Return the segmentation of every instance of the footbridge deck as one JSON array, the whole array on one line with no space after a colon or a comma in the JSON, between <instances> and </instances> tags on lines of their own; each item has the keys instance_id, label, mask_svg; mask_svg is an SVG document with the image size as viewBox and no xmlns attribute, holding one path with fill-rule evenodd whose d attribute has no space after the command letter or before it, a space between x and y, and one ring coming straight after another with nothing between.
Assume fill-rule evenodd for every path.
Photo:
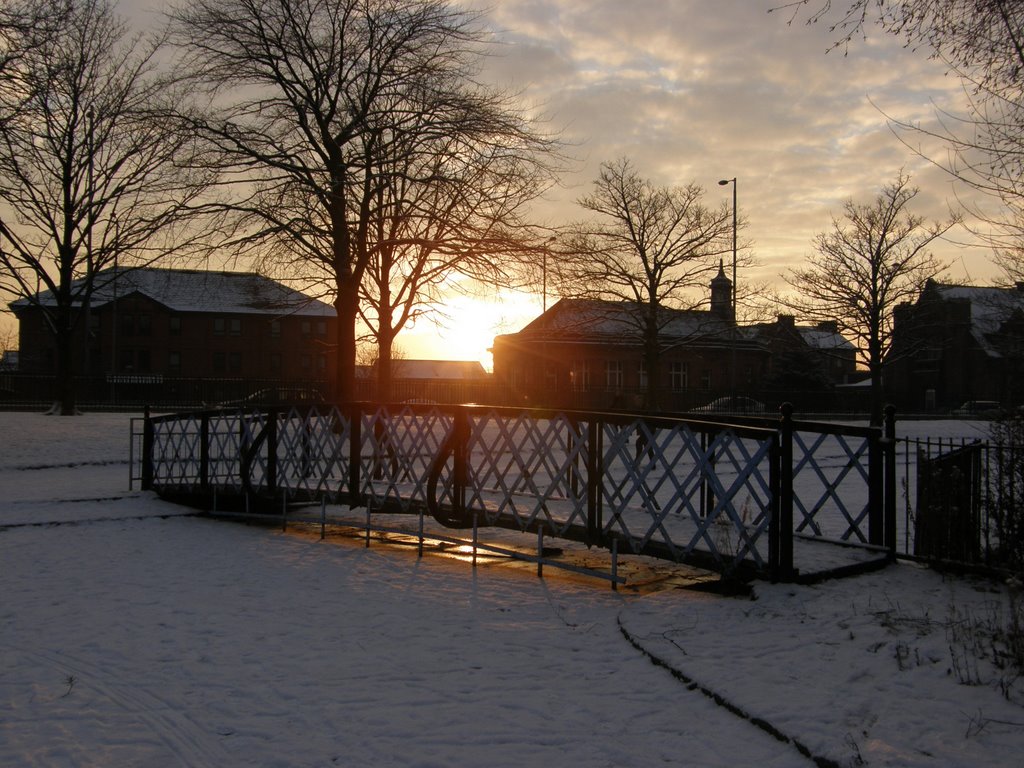
<instances>
[{"instance_id":1,"label":"footbridge deck","mask_svg":"<svg viewBox=\"0 0 1024 768\"><path fill-rule=\"evenodd\" d=\"M263 409L219 410L145 417L135 471L144 488L203 509L239 507L279 514L279 509L316 502L365 509L368 513L428 517L448 529L500 528L707 568L737 579L809 580L878 566L895 556L895 483L892 416L884 430L795 421L786 407L778 420L711 420L630 414L437 405L356 403L343 406L325 404Z\"/></svg>"}]
</instances>

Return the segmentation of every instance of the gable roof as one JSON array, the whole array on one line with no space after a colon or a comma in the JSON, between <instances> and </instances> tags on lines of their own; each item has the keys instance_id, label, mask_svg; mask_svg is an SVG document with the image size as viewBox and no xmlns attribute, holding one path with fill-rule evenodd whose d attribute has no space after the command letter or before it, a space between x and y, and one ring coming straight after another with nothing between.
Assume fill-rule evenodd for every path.
<instances>
[{"instance_id":1,"label":"gable roof","mask_svg":"<svg viewBox=\"0 0 1024 768\"><path fill-rule=\"evenodd\" d=\"M993 337L998 334L1004 324L1015 315L1024 316L1024 286L1006 287L960 285L944 284L929 281L922 295L930 291L942 300L967 302L970 307L971 335L988 355L995 356L1001 355Z\"/></svg>"},{"instance_id":2,"label":"gable roof","mask_svg":"<svg viewBox=\"0 0 1024 768\"><path fill-rule=\"evenodd\" d=\"M488 378L488 374L479 361L441 360L414 360L405 359L392 361L393 375L395 379L434 380L472 380Z\"/></svg>"},{"instance_id":3,"label":"gable roof","mask_svg":"<svg viewBox=\"0 0 1024 768\"><path fill-rule=\"evenodd\" d=\"M525 336L556 336L560 338L591 338L596 337L616 339L636 337L639 331L638 320L647 309L643 305L633 302L562 298L548 310L525 326L519 333ZM687 310L662 308L663 318L659 335L663 338L686 338L714 336L726 333L733 327L731 323L717 314L704 310Z\"/></svg>"},{"instance_id":4,"label":"gable roof","mask_svg":"<svg viewBox=\"0 0 1024 768\"><path fill-rule=\"evenodd\" d=\"M814 349L834 352L839 350L856 351L855 345L835 329L819 325L817 326L796 326L797 331L808 346Z\"/></svg>"},{"instance_id":5,"label":"gable roof","mask_svg":"<svg viewBox=\"0 0 1024 768\"><path fill-rule=\"evenodd\" d=\"M254 273L176 269L140 268L136 269L109 269L97 273L90 305L96 308L133 293L139 293L176 312L242 314L294 315L332 318L336 313L332 306L263 276ZM57 301L49 290L39 293L35 301L21 299L10 304L14 311L36 304L55 306ZM79 279L73 283L73 292L80 291L85 279Z\"/></svg>"}]
</instances>

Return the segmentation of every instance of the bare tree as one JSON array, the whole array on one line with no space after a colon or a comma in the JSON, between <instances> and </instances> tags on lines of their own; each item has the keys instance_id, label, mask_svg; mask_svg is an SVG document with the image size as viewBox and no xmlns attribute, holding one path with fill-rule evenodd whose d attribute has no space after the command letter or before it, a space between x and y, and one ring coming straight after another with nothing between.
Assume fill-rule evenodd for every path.
<instances>
[{"instance_id":1,"label":"bare tree","mask_svg":"<svg viewBox=\"0 0 1024 768\"><path fill-rule=\"evenodd\" d=\"M436 312L446 295L481 283L505 286L517 278L517 265L535 256L541 238L523 218L525 205L539 194L550 177L536 140L500 111L492 118L468 121L460 117L447 135L432 138L434 131L424 132L413 149L394 142L386 150L380 176L387 180L380 191L370 231L370 260L361 288L360 318L371 329L380 357L377 368L378 397L383 400L391 398L391 360L394 341L401 329ZM478 123L485 129L479 136L465 129Z\"/></svg>"},{"instance_id":2,"label":"bare tree","mask_svg":"<svg viewBox=\"0 0 1024 768\"><path fill-rule=\"evenodd\" d=\"M54 338L61 414L75 412L73 336L103 270L111 265L147 263L182 248L190 239L185 233L187 221L197 212L193 204L208 185L209 177L191 168L198 148L191 136L179 132L165 116L182 98L182 88L156 75L158 44L131 37L106 0L38 0L30 12L49 21L49 34L41 35L38 30L8 29L5 42L16 63L7 70L0 101L0 291L22 299L39 311Z\"/></svg>"},{"instance_id":3,"label":"bare tree","mask_svg":"<svg viewBox=\"0 0 1024 768\"><path fill-rule=\"evenodd\" d=\"M428 213L395 207L405 185L445 184L450 169L415 158L436 158L443 136L451 139L448 163L461 164L482 145L501 147L512 156L533 141L528 124L501 97L473 84L472 75L484 34L476 16L440 0L195 0L174 15L176 40L188 54L190 71L210 88L223 107L195 127L216 142L225 163L237 180L232 208L239 214L236 244L242 250L286 263L333 298L339 325L337 396L348 400L353 390L359 299L392 285L389 278L368 280L367 272L377 259L377 275L388 274L379 266L395 249L422 246L435 235L405 226L402 215L426 222ZM385 296L378 322L384 346L396 323L386 312L395 305ZM450 236L445 251L468 255L466 247L456 248Z\"/></svg>"},{"instance_id":4,"label":"bare tree","mask_svg":"<svg viewBox=\"0 0 1024 768\"><path fill-rule=\"evenodd\" d=\"M899 304L916 298L926 281L936 276L947 267L930 254L928 247L957 223L955 219L942 223L929 223L907 210L919 191L901 171L893 182L885 186L871 204L857 204L852 199L845 202L843 219L833 218L831 229L818 235L814 242L815 253L806 268L791 270L785 279L800 295L785 302L803 316L819 321L836 321L839 332L855 340L861 360L869 370L872 396L872 423L880 424L883 406L883 368L892 343L894 311Z\"/></svg>"},{"instance_id":5,"label":"bare tree","mask_svg":"<svg viewBox=\"0 0 1024 768\"><path fill-rule=\"evenodd\" d=\"M605 300L633 308L629 321L644 349L649 405L655 402L662 350L662 331L674 316L673 310L695 308L703 299L704 289L720 267L720 257L732 252L733 218L727 203L713 210L701 203L705 191L695 183L682 187L658 187L640 176L628 158L602 164L593 193L580 199L578 203L595 217L572 226L553 262L561 296ZM729 320L736 321L731 310Z\"/></svg>"},{"instance_id":6,"label":"bare tree","mask_svg":"<svg viewBox=\"0 0 1024 768\"><path fill-rule=\"evenodd\" d=\"M890 118L892 126L910 148L926 157L968 187L1000 201L1003 210L993 214L972 203L964 206L988 227L975 233L988 240L996 250L996 261L1013 280L1024 276L1024 4L1012 0L845 0L836 4L829 0L797 0L773 9L790 11L794 20L805 13L807 23L827 22L835 37L835 45L845 49L872 26L905 40L908 47L921 48L940 61L962 80L967 101L962 114L937 113L938 125L932 129ZM937 156L920 148L935 140L949 151Z\"/></svg>"}]
</instances>

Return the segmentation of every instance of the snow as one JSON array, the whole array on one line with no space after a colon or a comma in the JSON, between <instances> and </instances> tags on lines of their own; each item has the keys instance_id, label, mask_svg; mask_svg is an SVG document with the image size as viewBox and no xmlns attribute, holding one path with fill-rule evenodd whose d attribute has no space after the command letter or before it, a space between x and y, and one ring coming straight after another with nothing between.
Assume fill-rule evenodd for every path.
<instances>
[{"instance_id":1,"label":"snow","mask_svg":"<svg viewBox=\"0 0 1024 768\"><path fill-rule=\"evenodd\" d=\"M1012 671L996 669L978 626L1009 623L1011 587L976 577L949 577L912 564L810 587L757 583L752 600L676 587L690 578L684 568L672 579L614 592L602 581L548 568L544 578L504 559L483 559L476 569L462 560L359 540L207 519L128 487L129 415L95 414L71 418L0 412L0 558L4 597L0 609L0 766L652 766L804 766L821 760L844 766L1004 766L1018 764L1024 743L1024 694Z\"/></svg>"}]
</instances>

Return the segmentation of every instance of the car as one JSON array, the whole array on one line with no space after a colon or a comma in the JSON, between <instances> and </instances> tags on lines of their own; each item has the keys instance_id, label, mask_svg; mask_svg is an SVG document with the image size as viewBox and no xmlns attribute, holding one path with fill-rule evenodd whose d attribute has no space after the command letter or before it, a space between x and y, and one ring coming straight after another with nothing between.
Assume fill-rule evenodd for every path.
<instances>
[{"instance_id":1,"label":"car","mask_svg":"<svg viewBox=\"0 0 1024 768\"><path fill-rule=\"evenodd\" d=\"M272 387L258 390L251 393L243 398L219 403L219 407L239 407L322 403L326 401L321 392L314 388L286 387Z\"/></svg>"},{"instance_id":2,"label":"car","mask_svg":"<svg viewBox=\"0 0 1024 768\"><path fill-rule=\"evenodd\" d=\"M730 414L759 415L767 413L766 405L749 397L737 396L735 397L724 397L716 399L703 406L693 409L694 412L701 413Z\"/></svg>"},{"instance_id":3,"label":"car","mask_svg":"<svg viewBox=\"0 0 1024 768\"><path fill-rule=\"evenodd\" d=\"M990 418L997 415L1002 412L1002 407L1000 403L996 401L984 400L972 400L967 401L957 408L953 409L952 413L954 416L980 418Z\"/></svg>"}]
</instances>

